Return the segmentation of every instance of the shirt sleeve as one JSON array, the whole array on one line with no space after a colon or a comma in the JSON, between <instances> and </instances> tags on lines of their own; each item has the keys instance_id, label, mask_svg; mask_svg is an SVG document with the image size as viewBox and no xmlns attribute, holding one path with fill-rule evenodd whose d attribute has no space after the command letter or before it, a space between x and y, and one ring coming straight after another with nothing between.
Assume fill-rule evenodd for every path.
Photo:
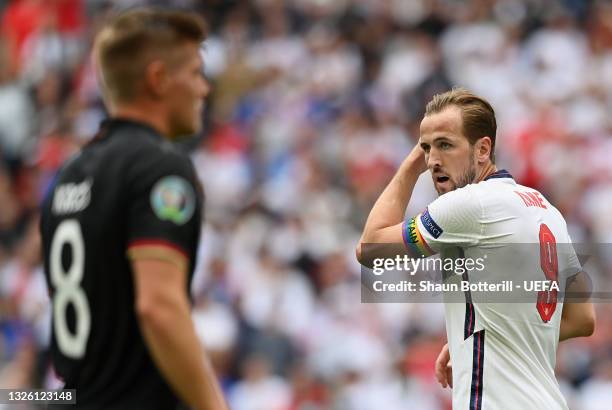
<instances>
[{"instance_id":1,"label":"shirt sleeve","mask_svg":"<svg viewBox=\"0 0 612 410\"><path fill-rule=\"evenodd\" d=\"M566 280L574 276L582 271L583 269L577 255L570 236L568 232L567 234L566 243L561 244L557 244L557 249L561 248L560 254L559 256L563 258L564 262L564 268L560 273Z\"/></svg>"},{"instance_id":2,"label":"shirt sleeve","mask_svg":"<svg viewBox=\"0 0 612 410\"><path fill-rule=\"evenodd\" d=\"M199 237L200 221L201 193L189 158L174 152L156 152L151 155L140 155L140 163L133 166L128 179L129 192L127 237L127 254L130 259L146 258L164 260L172 263L184 270L193 258Z\"/></svg>"},{"instance_id":3,"label":"shirt sleeve","mask_svg":"<svg viewBox=\"0 0 612 410\"><path fill-rule=\"evenodd\" d=\"M421 213L416 216L406 219L402 228L404 242L411 256L416 258L427 257L438 253L446 246L456 246L465 247L478 245L482 232L481 222L482 218L482 207L476 195L468 186L446 193L435 200Z\"/></svg>"}]
</instances>

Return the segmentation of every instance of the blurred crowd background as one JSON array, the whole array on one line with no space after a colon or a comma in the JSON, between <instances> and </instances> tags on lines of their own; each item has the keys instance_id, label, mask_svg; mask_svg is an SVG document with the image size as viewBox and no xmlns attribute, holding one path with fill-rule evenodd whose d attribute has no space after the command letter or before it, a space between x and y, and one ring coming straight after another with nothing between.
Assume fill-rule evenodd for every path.
<instances>
[{"instance_id":1,"label":"blurred crowd background","mask_svg":"<svg viewBox=\"0 0 612 410\"><path fill-rule=\"evenodd\" d=\"M105 115L91 62L91 41L102 23L119 9L142 4L173 4L204 14L211 28L203 52L207 75L214 88L205 108L205 132L186 141L206 192L206 219L193 290L195 323L220 375L233 410L395 409L450 410L450 393L435 382L433 363L446 338L442 305L434 304L360 304L360 269L353 255L359 234L374 200L418 139L418 126L429 97L459 84L491 100L498 116L497 165L510 171L518 182L540 189L565 215L575 243L600 244L612 243L612 4L606 1L482 0L310 0L204 1L0 0L0 387L61 387L50 366L48 352L50 309L42 270L37 207L57 168L94 134ZM612 402L612 305L599 302L596 335L560 344L557 372L571 410L609 410ZM408 213L417 213L436 197L429 177L420 178ZM594 252L606 274L612 274L610 253Z\"/></svg>"}]
</instances>

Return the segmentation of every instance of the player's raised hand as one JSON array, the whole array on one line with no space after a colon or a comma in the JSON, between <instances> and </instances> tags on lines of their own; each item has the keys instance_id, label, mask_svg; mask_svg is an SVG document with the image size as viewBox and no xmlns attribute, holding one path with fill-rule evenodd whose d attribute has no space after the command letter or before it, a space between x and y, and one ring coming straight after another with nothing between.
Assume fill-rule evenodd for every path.
<instances>
[{"instance_id":1,"label":"player's raised hand","mask_svg":"<svg viewBox=\"0 0 612 410\"><path fill-rule=\"evenodd\" d=\"M448 347L448 344L445 344L442 349L435 363L435 375L437 380L445 389L448 385L451 389L453 387L452 382L452 365L450 361L450 355Z\"/></svg>"},{"instance_id":2,"label":"player's raised hand","mask_svg":"<svg viewBox=\"0 0 612 410\"><path fill-rule=\"evenodd\" d=\"M406 159L406 161L410 163L413 171L419 175L428 170L427 165L425 154L419 143L417 143L412 150Z\"/></svg>"}]
</instances>

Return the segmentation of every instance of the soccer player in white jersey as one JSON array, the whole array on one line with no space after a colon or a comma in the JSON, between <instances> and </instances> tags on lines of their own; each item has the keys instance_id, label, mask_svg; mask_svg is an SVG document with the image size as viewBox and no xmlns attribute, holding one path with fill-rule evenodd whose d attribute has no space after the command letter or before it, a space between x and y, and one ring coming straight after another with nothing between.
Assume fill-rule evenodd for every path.
<instances>
[{"instance_id":1,"label":"soccer player in white jersey","mask_svg":"<svg viewBox=\"0 0 612 410\"><path fill-rule=\"evenodd\" d=\"M551 280L563 291L586 290L587 282L571 244L564 218L539 192L516 183L508 171L496 169L494 156L496 125L494 110L488 102L464 89L458 88L435 96L427 106L420 128L420 139L376 202L369 215L357 251L357 259L367 266L381 247L369 247L365 244L405 244L407 253L415 259L458 249L466 259L487 256L486 274L509 280L517 273L527 274L534 279ZM556 291L538 293L541 298L528 303L478 303L467 291L463 303L445 303L448 344L444 346L436 363L436 375L441 385L453 387L453 409L485 410L559 410L568 408L559 388L554 372L558 342L573 337L588 336L593 333L595 320L593 306L588 300L558 300ZM435 187L440 196L419 215L404 219L406 208L419 175L427 170L431 173ZM520 254L520 243L532 243L537 255ZM472 271L464 273L463 280L482 280L482 273ZM559 244L566 244L572 251L556 251Z\"/></svg>"}]
</instances>

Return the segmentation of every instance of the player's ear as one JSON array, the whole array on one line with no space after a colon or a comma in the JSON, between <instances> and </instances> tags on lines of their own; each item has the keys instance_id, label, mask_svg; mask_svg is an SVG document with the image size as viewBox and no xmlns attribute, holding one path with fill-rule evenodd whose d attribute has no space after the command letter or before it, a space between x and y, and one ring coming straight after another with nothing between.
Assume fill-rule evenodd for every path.
<instances>
[{"instance_id":1,"label":"player's ear","mask_svg":"<svg viewBox=\"0 0 612 410\"><path fill-rule=\"evenodd\" d=\"M145 79L146 87L155 99L164 95L167 91L170 84L168 80L168 70L165 62L161 60L154 60L147 65L145 71Z\"/></svg>"},{"instance_id":2,"label":"player's ear","mask_svg":"<svg viewBox=\"0 0 612 410\"><path fill-rule=\"evenodd\" d=\"M492 142L490 137L486 136L481 138L476 142L475 147L475 153L478 164L484 164L490 157L492 146Z\"/></svg>"}]
</instances>

